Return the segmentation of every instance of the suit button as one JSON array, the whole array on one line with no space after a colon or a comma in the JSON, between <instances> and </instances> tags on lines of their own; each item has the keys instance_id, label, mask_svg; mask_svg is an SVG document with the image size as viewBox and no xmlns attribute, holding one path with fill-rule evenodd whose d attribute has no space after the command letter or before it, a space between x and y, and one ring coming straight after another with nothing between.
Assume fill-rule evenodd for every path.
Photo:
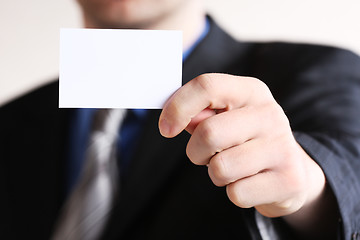
<instances>
[{"instance_id":1,"label":"suit button","mask_svg":"<svg viewBox=\"0 0 360 240\"><path fill-rule=\"evenodd\" d=\"M357 232L356 232L352 234L352 240L360 240L360 234Z\"/></svg>"}]
</instances>

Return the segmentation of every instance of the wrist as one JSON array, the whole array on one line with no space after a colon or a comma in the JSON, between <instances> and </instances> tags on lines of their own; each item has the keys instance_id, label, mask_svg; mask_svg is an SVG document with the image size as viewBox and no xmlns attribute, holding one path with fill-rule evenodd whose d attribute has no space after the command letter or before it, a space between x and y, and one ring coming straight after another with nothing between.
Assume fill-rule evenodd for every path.
<instances>
[{"instance_id":1,"label":"wrist","mask_svg":"<svg viewBox=\"0 0 360 240\"><path fill-rule=\"evenodd\" d=\"M303 236L304 239L325 239L331 239L336 238L336 235L338 215L337 205L335 197L330 187L326 182L326 179L324 173L318 164L306 154L307 159L305 159L308 176L307 177L307 183L308 189L304 203L299 210L289 215L282 217L287 223L299 236Z\"/></svg>"}]
</instances>

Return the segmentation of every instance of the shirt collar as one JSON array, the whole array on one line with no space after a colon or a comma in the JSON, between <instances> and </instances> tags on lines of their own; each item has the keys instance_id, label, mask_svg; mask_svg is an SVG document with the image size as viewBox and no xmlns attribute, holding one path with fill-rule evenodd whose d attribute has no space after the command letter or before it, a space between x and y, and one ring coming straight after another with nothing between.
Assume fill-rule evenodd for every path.
<instances>
[{"instance_id":1,"label":"shirt collar","mask_svg":"<svg viewBox=\"0 0 360 240\"><path fill-rule=\"evenodd\" d=\"M209 31L210 27L210 23L208 18L206 16L205 20L205 24L203 29L201 33L196 40L189 48L184 50L183 53L183 63L193 51L200 42L205 38Z\"/></svg>"}]
</instances>

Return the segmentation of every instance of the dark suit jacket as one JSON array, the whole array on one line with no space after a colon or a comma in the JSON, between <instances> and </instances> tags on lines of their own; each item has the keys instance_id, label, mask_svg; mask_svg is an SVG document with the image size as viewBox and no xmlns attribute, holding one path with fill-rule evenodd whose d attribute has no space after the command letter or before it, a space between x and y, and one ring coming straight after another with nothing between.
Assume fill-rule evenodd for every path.
<instances>
[{"instance_id":1,"label":"dark suit jacket","mask_svg":"<svg viewBox=\"0 0 360 240\"><path fill-rule=\"evenodd\" d=\"M351 234L360 230L360 59L348 51L333 48L299 44L273 43L248 43L235 41L211 21L211 31L195 49L184 64L183 79L184 83L200 74L208 72L219 72L258 77L267 84L289 118L296 139L313 159L321 166L337 199L341 216L340 225L344 239L350 239ZM173 139L166 139L160 136L157 127L159 111L150 112L143 132L136 143L138 147L121 190L121 198L116 204L103 239L202 239L206 237L224 239L237 236L240 231L246 240L250 236L254 239L261 238L255 223L253 209L241 209L233 205L227 198L224 188L215 187L208 177L206 167L195 166L186 158L185 147L189 136L186 132ZM0 214L0 239L48 239L64 198L65 162L67 151L69 127L73 109L58 109L58 83L54 82L26 95L0 108Z\"/></svg>"}]
</instances>

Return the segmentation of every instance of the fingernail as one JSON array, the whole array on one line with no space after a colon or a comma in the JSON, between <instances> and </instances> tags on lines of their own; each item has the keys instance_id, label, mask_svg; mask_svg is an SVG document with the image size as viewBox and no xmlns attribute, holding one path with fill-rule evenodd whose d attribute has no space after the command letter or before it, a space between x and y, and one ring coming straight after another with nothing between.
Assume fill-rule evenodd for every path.
<instances>
[{"instance_id":1,"label":"fingernail","mask_svg":"<svg viewBox=\"0 0 360 240\"><path fill-rule=\"evenodd\" d=\"M160 122L159 126L161 135L165 137L168 137L170 134L170 125L166 119L161 119Z\"/></svg>"}]
</instances>

